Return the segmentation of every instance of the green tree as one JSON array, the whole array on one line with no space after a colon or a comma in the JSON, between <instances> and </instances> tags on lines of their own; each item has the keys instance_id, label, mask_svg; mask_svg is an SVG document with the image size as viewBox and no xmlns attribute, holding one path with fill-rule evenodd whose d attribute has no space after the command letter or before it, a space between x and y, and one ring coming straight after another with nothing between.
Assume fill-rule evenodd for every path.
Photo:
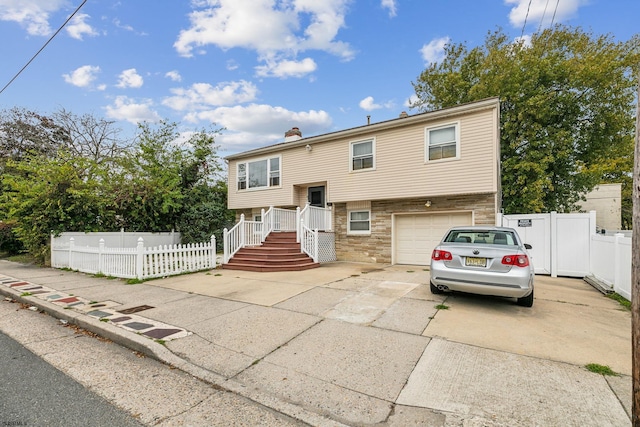
<instances>
[{"instance_id":1,"label":"green tree","mask_svg":"<svg viewBox=\"0 0 640 427\"><path fill-rule=\"evenodd\" d=\"M113 172L109 180L122 227L131 231L168 231L172 229L179 230L186 222L181 219L185 211L196 209L195 203L206 200L199 193L208 193L203 188L216 183L221 169L216 149L214 138L218 131L209 132L203 131L195 132L186 137L178 132L176 123L162 122L154 127L148 124L140 124L140 133L137 141L129 155L122 157L119 168Z\"/></svg>"},{"instance_id":2,"label":"green tree","mask_svg":"<svg viewBox=\"0 0 640 427\"><path fill-rule=\"evenodd\" d=\"M31 255L42 262L47 258L50 233L58 234L63 231L100 231L113 222L115 213L102 189L102 171L97 168L95 162L84 158L74 158L64 151L54 158L33 155L18 162L9 160L9 166L19 173L3 175L2 181L8 190L4 194L6 204L8 208L8 217L17 223L14 231Z\"/></svg>"},{"instance_id":3,"label":"green tree","mask_svg":"<svg viewBox=\"0 0 640 427\"><path fill-rule=\"evenodd\" d=\"M231 211L227 209L227 186L225 181L221 180L213 185L207 184L201 184L192 188L186 197L185 208L180 218L178 225L178 229L181 233L183 243L192 243L205 242L209 241L211 235L215 235L218 249L222 249L223 241L222 239L223 229L232 227L235 221L235 214Z\"/></svg>"},{"instance_id":4,"label":"green tree","mask_svg":"<svg viewBox=\"0 0 640 427\"><path fill-rule=\"evenodd\" d=\"M506 213L524 213L548 211L566 212L575 209L577 202L599 182L623 182L626 200L631 201L631 176L633 165L633 153L635 82L631 70L640 60L640 38L636 36L626 42L615 42L609 34L596 37L579 29L559 25L532 36L530 44L511 40L500 30L488 34L484 45L469 49L465 44L450 44L445 47L446 58L441 62L429 65L413 84L418 100L413 106L423 111L443 108L491 97L498 96L501 102L501 166L503 206Z\"/></svg>"}]
</instances>

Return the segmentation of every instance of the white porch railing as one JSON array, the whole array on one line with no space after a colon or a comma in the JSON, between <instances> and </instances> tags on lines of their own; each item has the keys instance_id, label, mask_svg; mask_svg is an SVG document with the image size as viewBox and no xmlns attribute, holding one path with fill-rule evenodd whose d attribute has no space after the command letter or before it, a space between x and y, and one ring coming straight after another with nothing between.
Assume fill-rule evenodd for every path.
<instances>
[{"instance_id":1,"label":"white porch railing","mask_svg":"<svg viewBox=\"0 0 640 427\"><path fill-rule=\"evenodd\" d=\"M181 245L163 245L156 247L145 247L142 237L138 238L137 247L123 248L106 247L104 239L100 239L98 247L84 246L76 246L73 236L65 246L58 243L51 245L51 266L55 268L66 268L92 274L102 274L115 277L144 279L167 276L216 268L216 248L215 237L211 236L211 242Z\"/></svg>"},{"instance_id":2,"label":"white porch railing","mask_svg":"<svg viewBox=\"0 0 640 427\"><path fill-rule=\"evenodd\" d=\"M262 209L261 214L261 218L264 225L262 229L262 241L264 241L271 231L297 231L298 211L299 208L292 210L271 207L266 211Z\"/></svg>"},{"instance_id":3,"label":"white porch railing","mask_svg":"<svg viewBox=\"0 0 640 427\"><path fill-rule=\"evenodd\" d=\"M296 231L297 240L302 246L307 245L301 249L317 262L318 256L318 230L328 231L332 229L332 214L331 209L313 207L307 204L304 209L296 208L296 210L276 208L272 207L261 211L261 221L246 221L243 213L238 223L230 230L224 229L223 238L224 248L223 263L227 263L243 246L259 246L272 231ZM307 233L303 238L304 231L302 225L306 224L307 229L311 234ZM307 239L306 243L301 240Z\"/></svg>"},{"instance_id":4,"label":"white porch railing","mask_svg":"<svg viewBox=\"0 0 640 427\"><path fill-rule=\"evenodd\" d=\"M308 255L313 258L313 262L318 262L318 230L313 230L306 226L306 225L303 219L300 223L300 251Z\"/></svg>"},{"instance_id":5,"label":"white porch railing","mask_svg":"<svg viewBox=\"0 0 640 427\"><path fill-rule=\"evenodd\" d=\"M230 230L224 229L223 236L223 243L224 247L223 262L227 263L232 256L236 254L239 249L246 246L259 246L263 240L263 230L264 226L262 221L246 221L243 213L241 214L240 221Z\"/></svg>"},{"instance_id":6,"label":"white porch railing","mask_svg":"<svg viewBox=\"0 0 640 427\"><path fill-rule=\"evenodd\" d=\"M313 230L332 231L332 213L331 209L315 207L308 204L301 210L299 215L297 235L300 242L301 231L300 227L303 221L309 228Z\"/></svg>"}]
</instances>

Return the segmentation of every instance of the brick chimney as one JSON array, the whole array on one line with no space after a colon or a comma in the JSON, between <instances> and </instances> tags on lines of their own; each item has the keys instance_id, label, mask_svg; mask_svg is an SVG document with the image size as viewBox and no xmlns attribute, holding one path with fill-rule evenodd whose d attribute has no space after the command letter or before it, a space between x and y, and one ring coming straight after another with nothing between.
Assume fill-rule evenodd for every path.
<instances>
[{"instance_id":1,"label":"brick chimney","mask_svg":"<svg viewBox=\"0 0 640 427\"><path fill-rule=\"evenodd\" d=\"M406 111L402 111L399 116L399 118L405 118L409 117L408 113Z\"/></svg>"},{"instance_id":2,"label":"brick chimney","mask_svg":"<svg viewBox=\"0 0 640 427\"><path fill-rule=\"evenodd\" d=\"M298 127L292 127L292 129L286 132L285 133L285 142L288 142L297 140L302 139L302 134Z\"/></svg>"}]
</instances>

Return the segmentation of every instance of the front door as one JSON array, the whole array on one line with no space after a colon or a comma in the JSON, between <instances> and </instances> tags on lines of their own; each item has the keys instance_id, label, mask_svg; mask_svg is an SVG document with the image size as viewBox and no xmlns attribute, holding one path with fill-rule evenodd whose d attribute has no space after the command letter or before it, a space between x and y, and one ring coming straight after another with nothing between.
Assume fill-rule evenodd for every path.
<instances>
[{"instance_id":1,"label":"front door","mask_svg":"<svg viewBox=\"0 0 640 427\"><path fill-rule=\"evenodd\" d=\"M313 187L308 187L308 201L311 206L325 208L325 186L317 186Z\"/></svg>"}]
</instances>

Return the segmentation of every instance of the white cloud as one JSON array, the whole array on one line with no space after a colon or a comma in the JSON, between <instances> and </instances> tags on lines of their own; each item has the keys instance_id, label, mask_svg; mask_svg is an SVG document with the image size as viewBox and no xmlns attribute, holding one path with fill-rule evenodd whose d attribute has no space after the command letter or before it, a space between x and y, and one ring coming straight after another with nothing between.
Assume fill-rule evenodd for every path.
<instances>
[{"instance_id":1,"label":"white cloud","mask_svg":"<svg viewBox=\"0 0 640 427\"><path fill-rule=\"evenodd\" d=\"M226 64L226 69L230 71L233 71L239 68L239 65L235 60L231 59L233 60L228 60Z\"/></svg>"},{"instance_id":2,"label":"white cloud","mask_svg":"<svg viewBox=\"0 0 640 427\"><path fill-rule=\"evenodd\" d=\"M278 63L288 59L293 64L309 66L309 60L296 61L296 57L298 53L308 50L318 50L331 53L345 60L353 59L354 53L348 43L336 40L339 30L345 26L345 17L348 0L291 0L280 2L269 0L215 0L217 1L197 2L198 6L207 6L190 14L191 27L181 31L174 45L180 55L188 57L194 55L194 49L212 45L224 50L238 47L256 51L259 59L267 64L259 69L270 76L285 77L287 73L269 72L273 67L269 62L278 58ZM298 76L299 70L291 75Z\"/></svg>"},{"instance_id":3,"label":"white cloud","mask_svg":"<svg viewBox=\"0 0 640 427\"><path fill-rule=\"evenodd\" d=\"M165 77L170 78L172 81L177 82L183 81L182 80L182 78L180 74L177 70L173 70L168 72L165 74Z\"/></svg>"},{"instance_id":4,"label":"white cloud","mask_svg":"<svg viewBox=\"0 0 640 427\"><path fill-rule=\"evenodd\" d=\"M383 104L379 104L375 102L373 96L368 96L359 102L359 105L363 110L370 111L383 108L393 108L395 104L391 101L388 101Z\"/></svg>"},{"instance_id":5,"label":"white cloud","mask_svg":"<svg viewBox=\"0 0 640 427\"><path fill-rule=\"evenodd\" d=\"M520 42L522 42L523 46L526 47L531 47L531 35L528 35L526 34L521 37L516 37L514 41L517 43Z\"/></svg>"},{"instance_id":6,"label":"white cloud","mask_svg":"<svg viewBox=\"0 0 640 427\"><path fill-rule=\"evenodd\" d=\"M423 59L427 63L436 63L441 62L444 58L444 49L446 44L450 42L450 37L444 37L440 38L434 39L427 44L423 45L420 51Z\"/></svg>"},{"instance_id":7,"label":"white cloud","mask_svg":"<svg viewBox=\"0 0 640 427\"><path fill-rule=\"evenodd\" d=\"M387 8L389 11L389 15L390 17L394 17L397 15L397 11L396 0L381 0L381 4L383 8Z\"/></svg>"},{"instance_id":8,"label":"white cloud","mask_svg":"<svg viewBox=\"0 0 640 427\"><path fill-rule=\"evenodd\" d=\"M545 27L550 25L553 17L555 24L573 16L580 6L587 4L587 0L564 0L560 1L538 0L504 0L506 5L514 5L509 14L510 23L516 28L520 28L524 25L525 21L529 24L534 24L536 29L540 26Z\"/></svg>"},{"instance_id":9,"label":"white cloud","mask_svg":"<svg viewBox=\"0 0 640 427\"><path fill-rule=\"evenodd\" d=\"M310 136L328 132L332 124L332 120L327 112L314 110L298 112L288 110L284 108L261 104L252 104L245 106L221 107L215 109L190 114L184 119L191 122L206 121L213 123L226 129L223 134L216 138L216 142L220 143L225 151L241 151L283 141L285 132L294 126L299 127L305 136Z\"/></svg>"},{"instance_id":10,"label":"white cloud","mask_svg":"<svg viewBox=\"0 0 640 427\"><path fill-rule=\"evenodd\" d=\"M123 88L140 88L144 82L142 77L137 72L135 68L131 68L123 71L119 76L119 81L116 87Z\"/></svg>"},{"instance_id":11,"label":"white cloud","mask_svg":"<svg viewBox=\"0 0 640 427\"><path fill-rule=\"evenodd\" d=\"M76 69L69 74L63 74L64 81L68 83L78 87L90 87L93 81L97 78L96 74L100 72L100 67L96 66L86 65Z\"/></svg>"},{"instance_id":12,"label":"white cloud","mask_svg":"<svg viewBox=\"0 0 640 427\"><path fill-rule=\"evenodd\" d=\"M67 4L67 0L0 0L0 21L11 21L16 22L26 29L27 33L31 35L42 36L50 35L52 31L48 22L50 14L57 11Z\"/></svg>"},{"instance_id":13,"label":"white cloud","mask_svg":"<svg viewBox=\"0 0 640 427\"><path fill-rule=\"evenodd\" d=\"M407 98L403 104L403 106L407 107L408 108L412 108L412 106L417 104L419 101L419 100L418 96L414 93Z\"/></svg>"},{"instance_id":14,"label":"white cloud","mask_svg":"<svg viewBox=\"0 0 640 427\"><path fill-rule=\"evenodd\" d=\"M165 98L161 103L177 111L191 111L200 110L212 107L222 106L250 102L255 100L258 90L254 84L244 80L239 81L221 83L214 87L207 83L198 83L194 84L189 88L179 88L171 89L173 96Z\"/></svg>"},{"instance_id":15,"label":"white cloud","mask_svg":"<svg viewBox=\"0 0 640 427\"><path fill-rule=\"evenodd\" d=\"M94 36L98 35L98 32L92 28L89 24L84 21L91 17L86 14L77 14L72 19L66 27L67 32L71 37L79 40L83 40L83 35Z\"/></svg>"},{"instance_id":16,"label":"white cloud","mask_svg":"<svg viewBox=\"0 0 640 427\"><path fill-rule=\"evenodd\" d=\"M158 122L161 118L157 112L152 109L153 104L151 100L144 100L141 102L136 102L132 99L125 96L120 96L115 99L113 104L106 107L106 117L116 120L123 120L135 124L143 122Z\"/></svg>"},{"instance_id":17,"label":"white cloud","mask_svg":"<svg viewBox=\"0 0 640 427\"><path fill-rule=\"evenodd\" d=\"M113 24L118 28L128 31L134 32L135 31L133 27L130 25L126 24L122 24L122 22L118 19L117 18L113 20Z\"/></svg>"},{"instance_id":18,"label":"white cloud","mask_svg":"<svg viewBox=\"0 0 640 427\"><path fill-rule=\"evenodd\" d=\"M374 103L374 98L371 96L369 96L360 101L359 106L363 109L367 111L371 111L373 110L382 108L382 105Z\"/></svg>"},{"instance_id":19,"label":"white cloud","mask_svg":"<svg viewBox=\"0 0 640 427\"><path fill-rule=\"evenodd\" d=\"M276 77L280 78L295 77L302 77L317 70L317 65L313 59L309 58L306 58L300 61L290 60L284 60L277 62L267 61L267 64L263 66L256 66L256 74L261 77Z\"/></svg>"}]
</instances>

